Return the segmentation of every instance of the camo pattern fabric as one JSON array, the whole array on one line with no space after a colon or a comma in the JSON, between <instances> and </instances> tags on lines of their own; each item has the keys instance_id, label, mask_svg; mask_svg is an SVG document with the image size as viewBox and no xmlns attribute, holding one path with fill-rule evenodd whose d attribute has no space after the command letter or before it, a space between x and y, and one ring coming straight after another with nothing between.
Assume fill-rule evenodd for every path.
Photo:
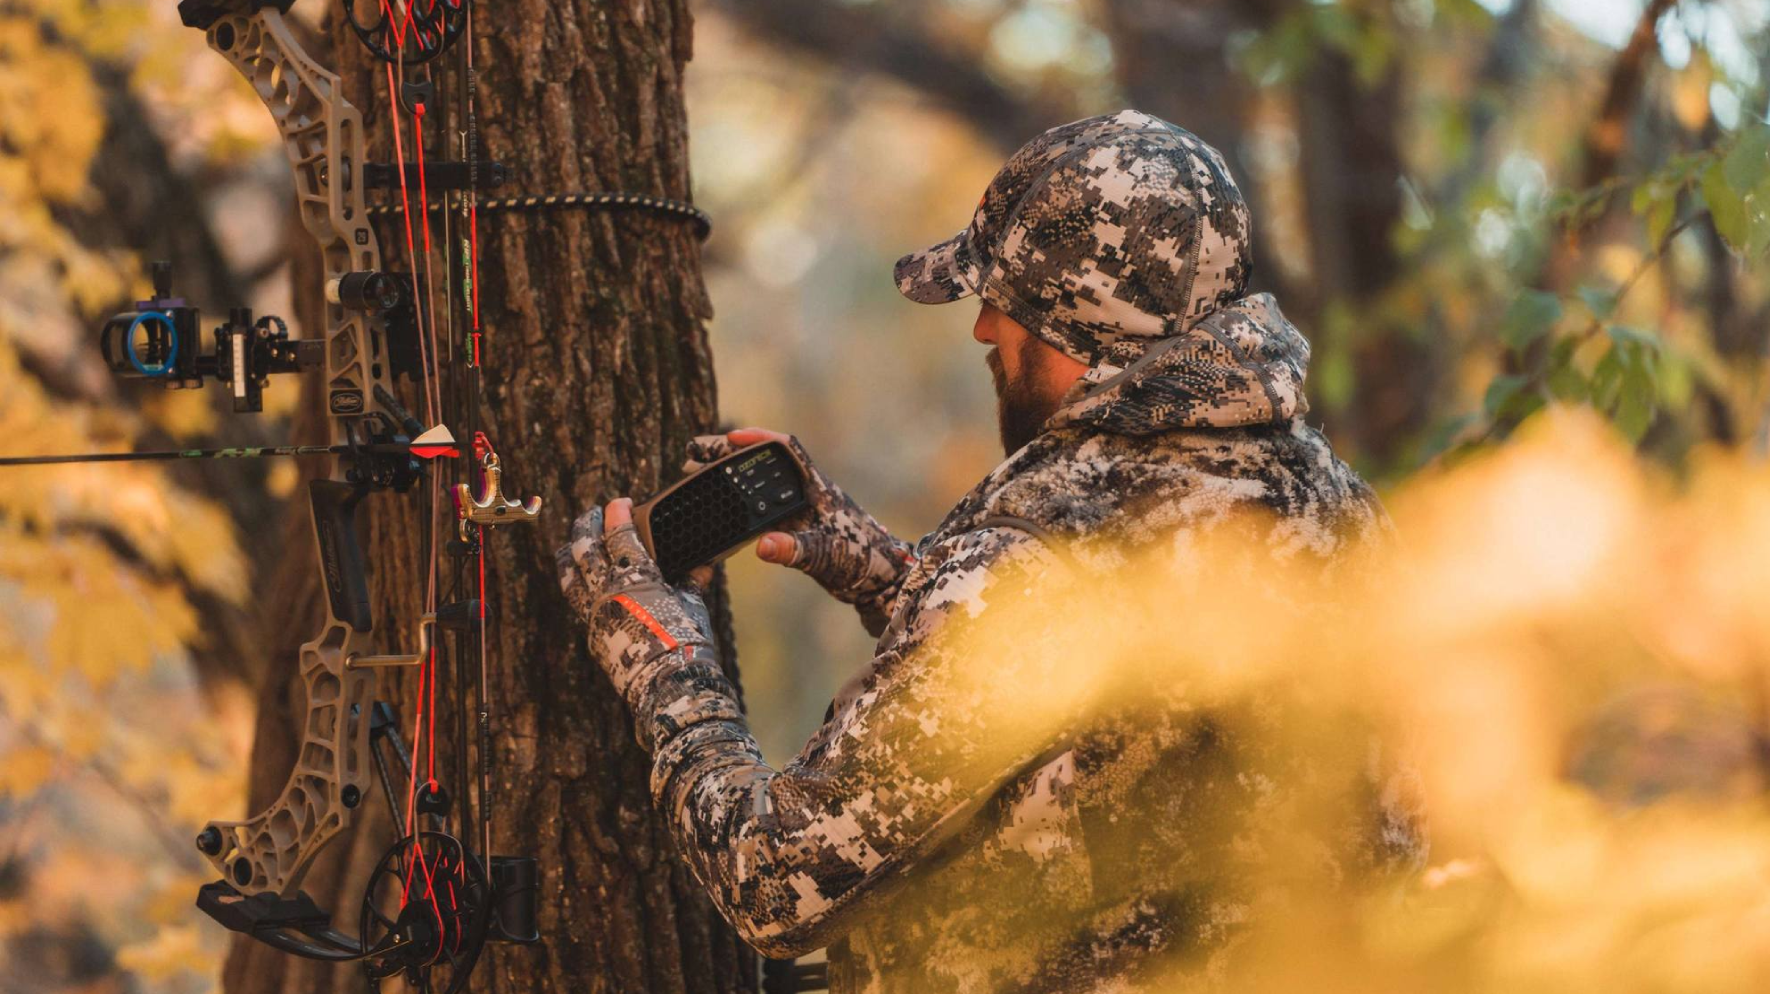
<instances>
[{"instance_id":1,"label":"camo pattern fabric","mask_svg":"<svg viewBox=\"0 0 1770 994\"><path fill-rule=\"evenodd\" d=\"M1094 423L1134 435L1148 425L1195 428L1227 428L1288 423L1309 411L1303 387L1311 347L1298 330L1283 316L1272 294L1255 294L1224 307L1194 324L1186 333L1155 342L1120 342L1104 349L1100 360L1084 374L1075 399L1050 419L1049 428Z\"/></svg>"},{"instance_id":2,"label":"camo pattern fabric","mask_svg":"<svg viewBox=\"0 0 1770 994\"><path fill-rule=\"evenodd\" d=\"M1402 782L1372 772L1368 802L1328 812L1297 803L1274 785L1309 782L1311 757L1277 746L1285 711L1273 701L1204 712L1180 686L1153 684L1107 714L1087 713L1064 692L1102 627L1126 624L1108 611L1072 616L1031 595L1068 582L1109 590L1132 548L1168 548L1180 564L1173 596L1212 577L1182 575L1192 542L1259 510L1248 535L1261 559L1335 565L1388 528L1376 498L1301 419L1306 344L1269 301L1255 298L1078 386L1046 431L987 475L917 547L871 661L835 698L826 721L797 757L778 771L767 766L735 701L720 706L682 652L665 653L636 721L656 730L651 787L679 851L739 933L767 955L786 958L827 946L834 994L1018 994L1197 989L1222 981L1238 935L1263 912L1263 898L1243 885L1268 861L1258 831L1309 811L1290 837L1324 838L1320 859L1345 878L1418 864L1419 817ZM996 640L978 643L967 634L995 621Z\"/></svg>"},{"instance_id":3,"label":"camo pattern fabric","mask_svg":"<svg viewBox=\"0 0 1770 994\"><path fill-rule=\"evenodd\" d=\"M887 529L821 472L795 436L785 442L804 471L808 510L776 526L795 540L795 556L787 565L806 573L835 598L856 608L867 631L876 637L884 628L901 583L914 559L913 546L890 535ZM692 438L684 470L691 473L738 450L724 435L711 435Z\"/></svg>"},{"instance_id":4,"label":"camo pattern fabric","mask_svg":"<svg viewBox=\"0 0 1770 994\"><path fill-rule=\"evenodd\" d=\"M949 240L899 260L895 272L899 292L920 303L944 303L976 294L1054 346L1087 365L1099 362L1105 349L1120 341L1145 342L1175 335L1245 294L1251 266L1251 220L1247 205L1220 152L1182 128L1138 111L1127 110L1058 126L1035 138L1012 156L988 186L968 227Z\"/></svg>"},{"instance_id":5,"label":"camo pattern fabric","mask_svg":"<svg viewBox=\"0 0 1770 994\"><path fill-rule=\"evenodd\" d=\"M1229 713L1201 713L1179 687L1154 685L1108 720L1073 730L1056 755L1008 781L901 887L887 892L829 952L834 991L1076 992L1221 988L1238 933L1260 914L1260 898L1240 886L1260 873L1263 854L1247 826L1280 824L1293 800L1272 787L1311 780L1311 758L1283 749L1284 703L1259 699ZM1308 345L1268 297L1255 297L1221 310L1182 335L1147 349L1120 349L1128 364L1091 371L1037 439L1008 458L964 497L922 545L924 563L966 536L1028 536L1060 557L1069 573L1109 586L1137 550L1172 549L1174 601L1211 576L1188 574L1187 550L1215 528L1246 528L1252 556L1311 565L1327 581L1387 541L1390 526L1375 496L1301 418ZM1325 839L1322 857L1345 879L1417 868L1424 860L1419 792L1406 771L1373 755L1367 799L1318 822L1290 826L1291 836ZM919 606L950 588L987 589L996 567L973 559L964 573L935 582L921 566L907 579L882 646L929 640ZM869 672L838 699L838 708L859 708L882 684ZM1006 680L1018 675L996 657L949 660L934 655L930 665L1000 667ZM827 724L800 759L816 758L833 731Z\"/></svg>"},{"instance_id":6,"label":"camo pattern fabric","mask_svg":"<svg viewBox=\"0 0 1770 994\"><path fill-rule=\"evenodd\" d=\"M605 536L603 510L598 506L574 521L570 542L555 553L564 596L589 627L589 646L636 717L636 735L646 749L687 727L708 720L739 718L742 710L715 654L710 616L699 591L691 586L670 588L647 554L630 522Z\"/></svg>"}]
</instances>

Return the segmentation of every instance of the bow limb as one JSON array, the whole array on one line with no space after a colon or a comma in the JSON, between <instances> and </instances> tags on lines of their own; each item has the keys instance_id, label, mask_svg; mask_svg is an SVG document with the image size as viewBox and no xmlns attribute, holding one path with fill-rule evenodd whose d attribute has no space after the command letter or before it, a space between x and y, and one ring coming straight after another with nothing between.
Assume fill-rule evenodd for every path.
<instances>
[{"instance_id":1,"label":"bow limb","mask_svg":"<svg viewBox=\"0 0 1770 994\"><path fill-rule=\"evenodd\" d=\"M294 174L300 219L320 247L327 287L335 287L352 272L375 273L382 271L378 242L370 224L361 173L366 162L361 114L342 95L338 76L320 65L301 47L274 5L252 12L255 0L186 0L179 7L186 24L205 29L210 46L229 61L252 86L275 120ZM329 291L325 308L327 404L334 421L334 442L346 442L343 420L366 414L377 387L387 388L385 327L371 312L346 309Z\"/></svg>"}]
</instances>

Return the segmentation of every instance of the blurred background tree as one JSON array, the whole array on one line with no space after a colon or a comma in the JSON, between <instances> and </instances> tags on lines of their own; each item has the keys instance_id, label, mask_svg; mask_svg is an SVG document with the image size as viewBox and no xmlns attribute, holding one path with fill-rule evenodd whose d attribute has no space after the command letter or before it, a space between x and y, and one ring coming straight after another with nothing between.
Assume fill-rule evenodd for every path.
<instances>
[{"instance_id":1,"label":"blurred background tree","mask_svg":"<svg viewBox=\"0 0 1770 994\"><path fill-rule=\"evenodd\" d=\"M1359 469L1383 485L1505 439L1550 400L1595 408L1635 442L1641 457L1679 472L1709 444L1762 451L1770 434L1769 137L1770 2L1745 0L700 0L688 84L695 197L717 220L705 257L722 419L797 432L828 470L902 535L920 535L1000 456L982 350L969 340L970 307L918 308L894 294L890 262L959 228L1005 154L1047 126L1132 105L1193 130L1225 151L1255 210L1258 289L1271 290L1314 345L1310 415ZM9 990L202 991L216 984L224 937L187 907L201 870L185 841L206 816L238 807L278 592L266 588L283 536L264 534L294 487L292 468L200 465L15 472L0 493L0 953ZM104 373L92 343L101 318L142 293L147 259L177 258L184 292L210 309L231 299L289 314L292 244L286 171L263 111L166 2L11 0L0 7L0 442L7 453L266 441L289 436L294 391L270 390L278 409L257 420L218 416L210 398L122 388ZM871 648L850 615L798 577L759 566L746 552L730 567L748 699L770 760L788 760ZM303 0L295 14L317 25L323 4Z\"/></svg>"}]
</instances>

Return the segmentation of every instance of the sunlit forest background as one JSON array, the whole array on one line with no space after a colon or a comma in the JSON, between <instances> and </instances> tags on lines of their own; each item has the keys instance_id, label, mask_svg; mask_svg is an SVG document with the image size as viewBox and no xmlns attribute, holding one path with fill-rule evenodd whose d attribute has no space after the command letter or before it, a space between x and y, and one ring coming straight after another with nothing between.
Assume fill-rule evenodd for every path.
<instances>
[{"instance_id":1,"label":"sunlit forest background","mask_svg":"<svg viewBox=\"0 0 1770 994\"><path fill-rule=\"evenodd\" d=\"M721 410L728 422L795 432L826 470L901 535L918 536L1001 457L973 305L919 308L894 293L891 261L957 231L1004 156L1047 126L1132 105L1191 129L1224 150L1255 210L1256 288L1271 291L1313 344L1309 417L1391 502L1419 559L1416 596L1384 607L1422 625L1405 636L1436 655L1375 692L1418 721L1439 842L1427 883L1478 899L1361 940L1368 954L1450 965L1439 990L1754 991L1770 976L1770 822L1761 810L1770 755L1770 377L1770 126L1770 2L1750 0L700 0L689 80L695 199L715 217L706 257ZM257 688L268 668L251 636L278 594L257 580L279 551L291 466L233 464L0 469L0 991L185 992L215 990L226 935L190 907L206 871L188 841L204 820L241 809ZM0 6L0 454L19 454L284 441L295 391L278 383L259 419L226 416L212 396L119 388L94 348L103 317L145 294L149 239L176 260L183 295L289 313L289 252L302 245L283 157L263 109L166 2L11 0ZM788 761L871 649L853 616L806 581L743 555L729 567L747 704L770 760ZM320 0L301 0L294 14L319 30Z\"/></svg>"}]
</instances>

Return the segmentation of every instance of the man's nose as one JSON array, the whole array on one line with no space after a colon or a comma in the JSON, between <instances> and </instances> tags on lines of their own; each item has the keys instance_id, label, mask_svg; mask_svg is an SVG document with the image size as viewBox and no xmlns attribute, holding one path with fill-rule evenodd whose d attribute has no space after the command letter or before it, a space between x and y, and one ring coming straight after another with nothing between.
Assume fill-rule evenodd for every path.
<instances>
[{"instance_id":1,"label":"man's nose","mask_svg":"<svg viewBox=\"0 0 1770 994\"><path fill-rule=\"evenodd\" d=\"M982 344L991 345L996 344L996 337L993 330L992 324L988 319L988 313L980 313L973 327L973 336L976 341Z\"/></svg>"}]
</instances>

